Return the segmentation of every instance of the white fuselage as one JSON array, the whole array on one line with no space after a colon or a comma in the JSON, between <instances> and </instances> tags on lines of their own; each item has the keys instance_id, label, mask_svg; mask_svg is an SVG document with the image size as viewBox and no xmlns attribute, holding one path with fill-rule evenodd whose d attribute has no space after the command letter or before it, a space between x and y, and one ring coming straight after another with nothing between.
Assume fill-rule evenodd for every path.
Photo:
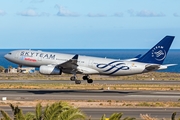
<instances>
[{"instance_id":1,"label":"white fuselage","mask_svg":"<svg viewBox=\"0 0 180 120\"><path fill-rule=\"evenodd\" d=\"M85 56L80 56L79 54L77 65L78 65L77 69L83 74L92 74L111 75L128 75L137 74L145 72L147 72L145 69L146 63L141 63L133 61L123 61L116 59L111 59L95 57ZM5 58L14 63L25 66L39 67L43 65L56 65L61 64L71 59L74 55L70 54L66 54L56 53L46 52L30 50L15 50L17 51L13 51L10 53L5 55ZM71 71L62 71L66 73L71 73Z\"/></svg>"}]
</instances>

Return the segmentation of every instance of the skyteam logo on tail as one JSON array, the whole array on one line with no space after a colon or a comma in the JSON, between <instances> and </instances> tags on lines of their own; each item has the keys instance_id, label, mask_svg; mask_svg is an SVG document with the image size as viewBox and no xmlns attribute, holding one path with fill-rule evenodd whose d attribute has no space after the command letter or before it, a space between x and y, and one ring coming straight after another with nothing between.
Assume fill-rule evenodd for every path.
<instances>
[{"instance_id":1,"label":"skyteam logo on tail","mask_svg":"<svg viewBox=\"0 0 180 120\"><path fill-rule=\"evenodd\" d=\"M166 51L165 51L163 46L157 46L153 48L152 51L152 57L156 59L157 61L161 61L165 59L167 54L166 55Z\"/></svg>"}]
</instances>

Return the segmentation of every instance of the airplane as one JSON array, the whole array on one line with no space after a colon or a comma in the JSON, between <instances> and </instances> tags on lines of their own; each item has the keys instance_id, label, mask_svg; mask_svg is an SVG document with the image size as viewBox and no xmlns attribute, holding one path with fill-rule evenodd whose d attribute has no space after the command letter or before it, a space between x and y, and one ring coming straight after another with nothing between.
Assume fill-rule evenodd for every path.
<instances>
[{"instance_id":1,"label":"airplane","mask_svg":"<svg viewBox=\"0 0 180 120\"><path fill-rule=\"evenodd\" d=\"M18 50L12 51L5 55L4 58L20 66L38 67L41 74L50 75L60 75L63 73L73 74L73 76L69 78L71 81L75 81L75 84L81 84L81 80L78 80L76 75L79 74L83 74L82 80L87 80L87 83L93 83L93 81L90 77L90 75L98 75L117 76L121 76L138 74L159 70L166 69L170 66L173 66L177 64L169 64L163 65L163 61L164 61L166 57L170 47L175 37L176 36L165 36L164 38L153 47L145 54L143 56L139 55L134 58L124 60L114 59L104 58L89 56L84 56L76 54L77 55L60 53L47 52L31 50Z\"/></svg>"}]
</instances>

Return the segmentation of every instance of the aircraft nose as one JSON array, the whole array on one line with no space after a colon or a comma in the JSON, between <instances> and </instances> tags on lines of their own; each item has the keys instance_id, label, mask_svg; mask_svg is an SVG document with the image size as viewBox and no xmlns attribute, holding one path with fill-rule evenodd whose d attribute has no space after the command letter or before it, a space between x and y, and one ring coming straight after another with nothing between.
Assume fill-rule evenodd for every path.
<instances>
[{"instance_id":1,"label":"aircraft nose","mask_svg":"<svg viewBox=\"0 0 180 120\"><path fill-rule=\"evenodd\" d=\"M6 60L8 58L8 54L5 54L4 57Z\"/></svg>"},{"instance_id":2,"label":"aircraft nose","mask_svg":"<svg viewBox=\"0 0 180 120\"><path fill-rule=\"evenodd\" d=\"M10 59L10 55L12 54L9 53L7 54L6 55L5 53L4 58L8 60Z\"/></svg>"}]
</instances>

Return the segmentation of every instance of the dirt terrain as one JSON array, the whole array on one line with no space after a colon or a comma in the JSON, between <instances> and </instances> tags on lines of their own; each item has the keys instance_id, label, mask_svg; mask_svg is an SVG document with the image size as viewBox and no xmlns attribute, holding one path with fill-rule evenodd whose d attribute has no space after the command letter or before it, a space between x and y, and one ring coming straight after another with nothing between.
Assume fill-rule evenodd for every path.
<instances>
[{"instance_id":1,"label":"dirt terrain","mask_svg":"<svg viewBox=\"0 0 180 120\"><path fill-rule=\"evenodd\" d=\"M140 74L128 76L111 76L95 75L91 75L91 78L94 80L180 80L180 73L176 73L160 72L150 72L148 73ZM70 74L54 75L42 75L37 72L35 73L24 73L26 74L20 73L0 73L0 80L69 80L72 75ZM83 75L77 75L81 80L82 76Z\"/></svg>"}]
</instances>

